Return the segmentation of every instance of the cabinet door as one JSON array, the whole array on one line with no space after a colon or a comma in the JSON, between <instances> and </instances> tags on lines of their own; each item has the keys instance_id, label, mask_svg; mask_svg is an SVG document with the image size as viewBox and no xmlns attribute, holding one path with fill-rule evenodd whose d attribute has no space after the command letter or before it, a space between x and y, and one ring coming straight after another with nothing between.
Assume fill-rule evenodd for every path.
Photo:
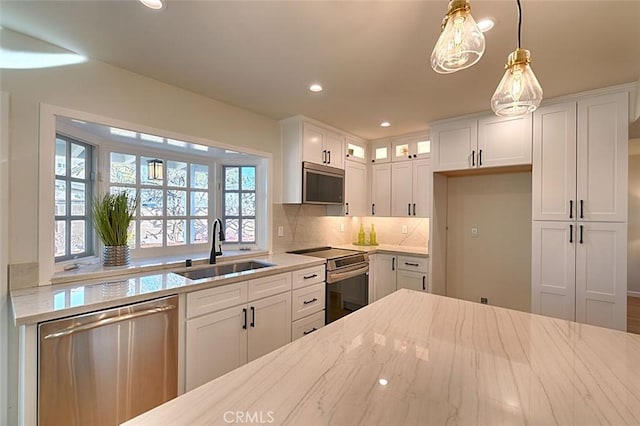
<instances>
[{"instance_id":1,"label":"cabinet door","mask_svg":"<svg viewBox=\"0 0 640 426\"><path fill-rule=\"evenodd\" d=\"M430 217L432 202L432 180L431 159L425 159L423 160L417 160L413 161L413 203L415 203L415 207L413 211L414 216L426 218L426 217Z\"/></svg>"},{"instance_id":2,"label":"cabinet door","mask_svg":"<svg viewBox=\"0 0 640 426\"><path fill-rule=\"evenodd\" d=\"M610 223L580 222L578 228L576 262L576 321L598 326L626 331L627 319L627 274L626 270L627 252L627 223Z\"/></svg>"},{"instance_id":3,"label":"cabinet door","mask_svg":"<svg viewBox=\"0 0 640 426\"><path fill-rule=\"evenodd\" d=\"M472 168L477 164L477 120L473 119L467 119L434 126L431 133L432 165L434 171L447 171Z\"/></svg>"},{"instance_id":4,"label":"cabinet door","mask_svg":"<svg viewBox=\"0 0 640 426\"><path fill-rule=\"evenodd\" d=\"M533 121L533 159L532 188L533 220L568 220L576 217L576 102L567 102L538 109L534 112Z\"/></svg>"},{"instance_id":5,"label":"cabinet door","mask_svg":"<svg viewBox=\"0 0 640 426\"><path fill-rule=\"evenodd\" d=\"M391 255L382 254L378 254L376 261L375 282L374 286L376 294L374 300L378 300L392 293L397 290L396 283L396 257Z\"/></svg>"},{"instance_id":6,"label":"cabinet door","mask_svg":"<svg viewBox=\"0 0 640 426\"><path fill-rule=\"evenodd\" d=\"M428 278L426 273L422 273L410 271L397 270L397 289L404 288L409 289L417 291L427 292L429 288L428 285Z\"/></svg>"},{"instance_id":7,"label":"cabinet door","mask_svg":"<svg viewBox=\"0 0 640 426\"><path fill-rule=\"evenodd\" d=\"M291 342L291 292L284 293L249 303L248 321L249 323L248 352L248 360L251 361L259 357Z\"/></svg>"},{"instance_id":8,"label":"cabinet door","mask_svg":"<svg viewBox=\"0 0 640 426\"><path fill-rule=\"evenodd\" d=\"M408 161L406 162L392 163L392 167L391 180L392 184L391 195L391 216L402 217L413 216L412 210L413 196L412 182L413 178L413 166L412 162Z\"/></svg>"},{"instance_id":9,"label":"cabinet door","mask_svg":"<svg viewBox=\"0 0 640 426\"><path fill-rule=\"evenodd\" d=\"M577 228L575 222L554 222L534 221L532 239L532 313L575 321L575 276L576 272L575 257Z\"/></svg>"},{"instance_id":10,"label":"cabinet door","mask_svg":"<svg viewBox=\"0 0 640 426\"><path fill-rule=\"evenodd\" d=\"M186 391L193 389L247 363L247 330L243 328L245 317L243 309L247 309L245 304L213 313L194 319L186 321L186 342L185 359Z\"/></svg>"},{"instance_id":11,"label":"cabinet door","mask_svg":"<svg viewBox=\"0 0 640 426\"><path fill-rule=\"evenodd\" d=\"M366 168L365 164L357 163L346 159L345 164L345 214L351 216L367 216L366 195Z\"/></svg>"},{"instance_id":12,"label":"cabinet door","mask_svg":"<svg viewBox=\"0 0 640 426\"><path fill-rule=\"evenodd\" d=\"M623 222L627 221L628 151L628 92L587 98L578 102L577 169L577 188L578 218L590 221L600 221Z\"/></svg>"},{"instance_id":13,"label":"cabinet door","mask_svg":"<svg viewBox=\"0 0 640 426\"><path fill-rule=\"evenodd\" d=\"M387 163L391 161L391 142L387 141L379 141L381 142L376 142L371 145L370 153L371 159L371 164L376 164Z\"/></svg>"},{"instance_id":14,"label":"cabinet door","mask_svg":"<svg viewBox=\"0 0 640 426\"><path fill-rule=\"evenodd\" d=\"M378 254L370 254L369 257L369 264L368 287L368 304L370 304L377 300L376 280L377 262Z\"/></svg>"},{"instance_id":15,"label":"cabinet door","mask_svg":"<svg viewBox=\"0 0 640 426\"><path fill-rule=\"evenodd\" d=\"M342 136L329 132L325 132L324 139L324 148L322 148L326 151L325 158L325 164L337 168L344 169L344 139Z\"/></svg>"},{"instance_id":16,"label":"cabinet door","mask_svg":"<svg viewBox=\"0 0 640 426\"><path fill-rule=\"evenodd\" d=\"M384 164L382 165L373 165L371 169L372 174L371 183L371 209L369 213L372 215L386 217L391 215L391 164Z\"/></svg>"},{"instance_id":17,"label":"cabinet door","mask_svg":"<svg viewBox=\"0 0 640 426\"><path fill-rule=\"evenodd\" d=\"M308 123L303 123L303 145L302 149L303 155L302 154L303 161L307 161L319 164L324 164L326 160L326 156L324 152L324 130L318 127Z\"/></svg>"},{"instance_id":18,"label":"cabinet door","mask_svg":"<svg viewBox=\"0 0 640 426\"><path fill-rule=\"evenodd\" d=\"M415 150L415 146L414 141L409 140L405 139L397 140L392 142L392 161L396 162L399 161L407 161L413 159L413 155Z\"/></svg>"},{"instance_id":19,"label":"cabinet door","mask_svg":"<svg viewBox=\"0 0 640 426\"><path fill-rule=\"evenodd\" d=\"M367 146L366 142L362 142L354 139L350 137L345 137L345 158L348 160L355 161L363 163L367 163Z\"/></svg>"},{"instance_id":20,"label":"cabinet door","mask_svg":"<svg viewBox=\"0 0 640 426\"><path fill-rule=\"evenodd\" d=\"M492 116L478 120L478 144L477 163L478 167L488 167L527 164L532 164L532 118L531 114L519 117L502 117Z\"/></svg>"}]
</instances>

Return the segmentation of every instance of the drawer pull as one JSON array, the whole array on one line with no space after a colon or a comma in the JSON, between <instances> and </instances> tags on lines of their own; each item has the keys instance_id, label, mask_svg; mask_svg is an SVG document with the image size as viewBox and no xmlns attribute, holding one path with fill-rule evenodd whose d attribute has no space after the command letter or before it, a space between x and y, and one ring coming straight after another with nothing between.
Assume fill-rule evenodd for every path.
<instances>
[{"instance_id":1,"label":"drawer pull","mask_svg":"<svg viewBox=\"0 0 640 426\"><path fill-rule=\"evenodd\" d=\"M409 266L413 266L416 267L421 266L417 263L405 262L405 265Z\"/></svg>"},{"instance_id":2,"label":"drawer pull","mask_svg":"<svg viewBox=\"0 0 640 426\"><path fill-rule=\"evenodd\" d=\"M317 330L317 328L313 327L312 329L308 331L305 331L304 330L303 335L307 335Z\"/></svg>"},{"instance_id":3,"label":"drawer pull","mask_svg":"<svg viewBox=\"0 0 640 426\"><path fill-rule=\"evenodd\" d=\"M318 275L314 273L314 274L306 276L303 276L303 279L311 279L317 277Z\"/></svg>"},{"instance_id":4,"label":"drawer pull","mask_svg":"<svg viewBox=\"0 0 640 426\"><path fill-rule=\"evenodd\" d=\"M308 304L318 301L318 299L314 297L314 298L308 301L303 301L303 304L306 304L304 305Z\"/></svg>"}]
</instances>

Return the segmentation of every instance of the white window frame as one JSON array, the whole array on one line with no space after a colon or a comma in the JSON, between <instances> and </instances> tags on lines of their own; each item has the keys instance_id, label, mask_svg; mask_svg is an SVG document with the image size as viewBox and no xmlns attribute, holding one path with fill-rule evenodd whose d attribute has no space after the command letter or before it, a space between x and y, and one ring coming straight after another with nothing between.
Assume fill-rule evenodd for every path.
<instances>
[{"instance_id":1,"label":"white window frame","mask_svg":"<svg viewBox=\"0 0 640 426\"><path fill-rule=\"evenodd\" d=\"M258 188L261 186L259 181L258 168L256 165L247 163L241 164L231 164L224 161L220 168L220 181L221 193L220 198L221 204L219 217L222 219L223 226L226 230L226 225L225 220L228 218L233 219L238 218L238 235L239 239L237 242L233 241L225 241L224 245L229 246L236 244L243 247L251 247L256 245L259 237L258 234L258 208L259 192ZM241 178L239 181L239 187L237 191L233 190L225 191L225 179L224 172L226 167L233 167L241 169L244 167L254 167L256 175L255 190L250 191L242 190ZM238 216L226 216L224 210L225 206L225 202L224 198L225 192L231 192L238 193L240 205ZM242 202L241 197L243 193L255 193L255 216L242 216L241 207ZM255 224L255 241L249 242L242 241L242 223L243 219L253 219Z\"/></svg>"},{"instance_id":2,"label":"white window frame","mask_svg":"<svg viewBox=\"0 0 640 426\"><path fill-rule=\"evenodd\" d=\"M56 122L57 116L100 124L164 137L231 151L239 151L260 158L257 166L265 180L265 185L260 185L263 192L257 215L261 215L261 224L256 223L256 227L259 231L258 247L271 252L272 244L273 191L271 184L273 177L273 154L247 147L222 143L211 140L162 129L155 128L99 115L44 103L40 103L40 112L38 198L38 259L39 285L49 285L56 272L61 272L66 262L55 262L54 251L54 169ZM99 149L97 170L103 170L101 156L103 151ZM99 262L99 257L95 256L91 258L83 258L83 263ZM98 188L102 188L101 176L98 175ZM214 194L214 190L210 188L210 197ZM213 219L211 211L209 218Z\"/></svg>"}]
</instances>

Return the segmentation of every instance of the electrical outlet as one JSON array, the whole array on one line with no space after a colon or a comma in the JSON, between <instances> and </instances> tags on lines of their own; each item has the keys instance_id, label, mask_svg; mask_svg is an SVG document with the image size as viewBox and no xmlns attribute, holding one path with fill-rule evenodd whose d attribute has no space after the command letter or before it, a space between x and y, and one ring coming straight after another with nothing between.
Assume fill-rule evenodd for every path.
<instances>
[{"instance_id":1,"label":"electrical outlet","mask_svg":"<svg viewBox=\"0 0 640 426\"><path fill-rule=\"evenodd\" d=\"M472 228L471 229L471 238L478 238L478 228L474 228L476 227Z\"/></svg>"},{"instance_id":2,"label":"electrical outlet","mask_svg":"<svg viewBox=\"0 0 640 426\"><path fill-rule=\"evenodd\" d=\"M402 234L406 234L408 233L408 229L407 225L402 225L401 228L401 232Z\"/></svg>"},{"instance_id":3,"label":"electrical outlet","mask_svg":"<svg viewBox=\"0 0 640 426\"><path fill-rule=\"evenodd\" d=\"M345 228L344 224L342 223L340 223L340 232L344 232Z\"/></svg>"},{"instance_id":4,"label":"electrical outlet","mask_svg":"<svg viewBox=\"0 0 640 426\"><path fill-rule=\"evenodd\" d=\"M284 237L284 227L282 226L278 226L278 237Z\"/></svg>"},{"instance_id":5,"label":"electrical outlet","mask_svg":"<svg viewBox=\"0 0 640 426\"><path fill-rule=\"evenodd\" d=\"M483 304L488 304L488 298L484 297L481 297L480 299L480 303Z\"/></svg>"}]
</instances>

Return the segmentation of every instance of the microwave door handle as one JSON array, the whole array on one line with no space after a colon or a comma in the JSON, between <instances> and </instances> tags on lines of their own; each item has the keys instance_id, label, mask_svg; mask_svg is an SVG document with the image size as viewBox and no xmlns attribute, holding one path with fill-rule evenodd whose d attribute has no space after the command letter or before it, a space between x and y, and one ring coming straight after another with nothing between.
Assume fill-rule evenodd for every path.
<instances>
[{"instance_id":1,"label":"microwave door handle","mask_svg":"<svg viewBox=\"0 0 640 426\"><path fill-rule=\"evenodd\" d=\"M340 273L329 273L327 278L328 283L333 283L347 279L351 278L367 273L369 270L369 264L361 268L351 271Z\"/></svg>"}]
</instances>

